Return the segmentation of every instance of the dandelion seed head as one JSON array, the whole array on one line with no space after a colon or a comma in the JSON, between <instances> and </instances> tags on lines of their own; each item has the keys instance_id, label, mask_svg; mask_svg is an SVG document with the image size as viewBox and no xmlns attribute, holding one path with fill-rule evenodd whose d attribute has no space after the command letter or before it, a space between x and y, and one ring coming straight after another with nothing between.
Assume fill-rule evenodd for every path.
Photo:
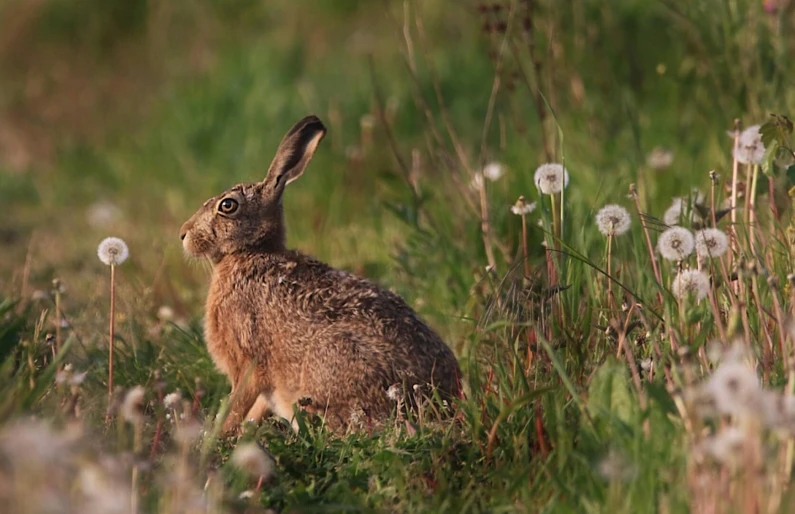
<instances>
[{"instance_id":1,"label":"dandelion seed head","mask_svg":"<svg viewBox=\"0 0 795 514\"><path fill-rule=\"evenodd\" d=\"M625 233L629 230L631 223L631 218L629 212L622 206L612 204L604 207L597 212L596 217L596 223L599 230L603 235L610 236L621 235Z\"/></svg>"},{"instance_id":2,"label":"dandelion seed head","mask_svg":"<svg viewBox=\"0 0 795 514\"><path fill-rule=\"evenodd\" d=\"M683 270L675 277L672 283L672 292L678 299L687 297L693 295L698 303L707 296L710 285L709 277L704 272L697 270Z\"/></svg>"},{"instance_id":3,"label":"dandelion seed head","mask_svg":"<svg viewBox=\"0 0 795 514\"><path fill-rule=\"evenodd\" d=\"M536 170L534 176L534 181L538 189L544 194L550 195L560 193L564 188L568 186L569 180L569 174L562 164L555 163L549 163L540 165Z\"/></svg>"},{"instance_id":4,"label":"dandelion seed head","mask_svg":"<svg viewBox=\"0 0 795 514\"><path fill-rule=\"evenodd\" d=\"M706 228L695 233L695 249L698 256L704 258L715 258L720 257L725 254L728 249L728 236L722 231L715 228Z\"/></svg>"},{"instance_id":5,"label":"dandelion seed head","mask_svg":"<svg viewBox=\"0 0 795 514\"><path fill-rule=\"evenodd\" d=\"M681 227L675 226L668 229L661 234L658 240L658 249L661 255L666 259L676 261L682 260L693 252L695 244L692 233L688 230Z\"/></svg>"},{"instance_id":6,"label":"dandelion seed head","mask_svg":"<svg viewBox=\"0 0 795 514\"><path fill-rule=\"evenodd\" d=\"M163 304L158 310L157 314L157 318L161 321L165 322L173 320L175 314L172 308Z\"/></svg>"},{"instance_id":7,"label":"dandelion seed head","mask_svg":"<svg viewBox=\"0 0 795 514\"><path fill-rule=\"evenodd\" d=\"M698 190L694 190L694 194L691 198L691 204L687 199L680 197L675 197L672 202L671 206L667 209L663 215L663 221L666 225L673 226L678 225L683 221L691 222L700 220L701 218L692 207L694 205L699 205L703 204L703 196Z\"/></svg>"},{"instance_id":8,"label":"dandelion seed head","mask_svg":"<svg viewBox=\"0 0 795 514\"><path fill-rule=\"evenodd\" d=\"M746 164L753 164L757 165L762 163L766 150L761 138L760 125L753 125L744 130L739 137L738 144L733 153L736 160L741 163Z\"/></svg>"},{"instance_id":9,"label":"dandelion seed head","mask_svg":"<svg viewBox=\"0 0 795 514\"><path fill-rule=\"evenodd\" d=\"M129 250L125 242L121 239L114 237L108 237L99 244L97 252L99 259L108 266L123 264L129 256Z\"/></svg>"},{"instance_id":10,"label":"dandelion seed head","mask_svg":"<svg viewBox=\"0 0 795 514\"><path fill-rule=\"evenodd\" d=\"M705 442L707 453L711 456L718 462L726 465L735 466L741 462L748 441L747 434L737 427L729 427L721 430L718 434L707 439Z\"/></svg>"},{"instance_id":11,"label":"dandelion seed head","mask_svg":"<svg viewBox=\"0 0 795 514\"><path fill-rule=\"evenodd\" d=\"M399 384L393 384L388 388L386 392L386 396L392 401L397 402L401 397L401 388Z\"/></svg>"},{"instance_id":12,"label":"dandelion seed head","mask_svg":"<svg viewBox=\"0 0 795 514\"><path fill-rule=\"evenodd\" d=\"M497 162L491 162L484 167L482 171L482 175L487 179L493 182L497 181L504 175L505 171L504 166Z\"/></svg>"},{"instance_id":13,"label":"dandelion seed head","mask_svg":"<svg viewBox=\"0 0 795 514\"><path fill-rule=\"evenodd\" d=\"M120 412L123 419L133 424L143 423L144 419L144 401L145 391L143 387L139 385L137 385L127 392L121 405Z\"/></svg>"},{"instance_id":14,"label":"dandelion seed head","mask_svg":"<svg viewBox=\"0 0 795 514\"><path fill-rule=\"evenodd\" d=\"M762 391L758 378L754 370L745 362L738 360L731 360L722 363L713 373L705 384L705 389L714 399L715 407L719 414L739 416L746 415L755 411L758 407Z\"/></svg>"},{"instance_id":15,"label":"dandelion seed head","mask_svg":"<svg viewBox=\"0 0 795 514\"><path fill-rule=\"evenodd\" d=\"M656 147L647 155L646 162L649 167L655 170L662 170L668 167L672 164L674 156L673 152L663 147Z\"/></svg>"},{"instance_id":16,"label":"dandelion seed head","mask_svg":"<svg viewBox=\"0 0 795 514\"><path fill-rule=\"evenodd\" d=\"M527 215L533 212L537 207L537 202L526 203L524 196L520 196L516 203L511 207L511 212L516 215L522 216Z\"/></svg>"},{"instance_id":17,"label":"dandelion seed head","mask_svg":"<svg viewBox=\"0 0 795 514\"><path fill-rule=\"evenodd\" d=\"M180 391L176 391L166 395L163 400L164 407L171 410L179 408L181 404L182 397Z\"/></svg>"},{"instance_id":18,"label":"dandelion seed head","mask_svg":"<svg viewBox=\"0 0 795 514\"><path fill-rule=\"evenodd\" d=\"M262 478L266 480L273 475L275 464L272 457L265 452L258 444L250 442L238 445L232 453L231 460L235 466L248 473L255 478Z\"/></svg>"}]
</instances>

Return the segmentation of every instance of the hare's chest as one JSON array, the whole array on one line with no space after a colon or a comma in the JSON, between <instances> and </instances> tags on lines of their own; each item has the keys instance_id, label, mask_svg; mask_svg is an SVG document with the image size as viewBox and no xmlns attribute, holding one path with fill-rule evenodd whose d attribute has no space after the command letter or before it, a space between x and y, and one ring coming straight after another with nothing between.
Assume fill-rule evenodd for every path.
<instances>
[{"instance_id":1,"label":"hare's chest","mask_svg":"<svg viewBox=\"0 0 795 514\"><path fill-rule=\"evenodd\" d=\"M204 325L205 338L208 351L217 369L232 380L236 374L237 365L235 356L236 352L233 346L233 341L229 341L228 327L224 320L223 312L215 306L211 306L208 301Z\"/></svg>"}]
</instances>

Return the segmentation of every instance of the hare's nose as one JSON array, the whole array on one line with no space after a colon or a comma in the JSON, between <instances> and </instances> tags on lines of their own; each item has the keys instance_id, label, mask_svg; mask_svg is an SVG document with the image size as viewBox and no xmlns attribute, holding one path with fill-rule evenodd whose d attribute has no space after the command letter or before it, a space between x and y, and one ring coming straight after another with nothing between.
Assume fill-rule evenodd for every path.
<instances>
[{"instance_id":1,"label":"hare's nose","mask_svg":"<svg viewBox=\"0 0 795 514\"><path fill-rule=\"evenodd\" d=\"M185 238L187 234L189 227L189 223L187 222L180 227L179 236L180 234L180 239L184 241Z\"/></svg>"},{"instance_id":2,"label":"hare's nose","mask_svg":"<svg viewBox=\"0 0 795 514\"><path fill-rule=\"evenodd\" d=\"M180 235L180 239L183 240L185 239L187 232L185 231L181 231Z\"/></svg>"}]
</instances>

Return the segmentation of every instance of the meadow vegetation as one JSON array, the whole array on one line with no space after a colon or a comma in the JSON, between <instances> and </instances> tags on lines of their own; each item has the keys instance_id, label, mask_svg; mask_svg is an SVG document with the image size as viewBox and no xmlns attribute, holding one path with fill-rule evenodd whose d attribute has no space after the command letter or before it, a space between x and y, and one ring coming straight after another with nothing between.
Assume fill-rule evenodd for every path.
<instances>
[{"instance_id":1,"label":"meadow vegetation","mask_svg":"<svg viewBox=\"0 0 795 514\"><path fill-rule=\"evenodd\" d=\"M795 506L791 483L795 453L795 246L793 145L795 10L787 0L509 0L501 1L227 0L6 0L0 6L0 506L8 513L115 512L790 512ZM386 429L333 436L317 418L297 412L298 432L282 419L247 427L239 440L218 438L229 387L206 354L201 325L210 265L183 257L178 228L208 198L235 183L262 179L280 138L293 123L310 112L322 118L330 131L303 177L289 186L285 201L289 245L397 291L441 333L461 361L465 393L452 420L438 420L430 410L396 420ZM98 243L110 236L125 240L130 257L97 259ZM113 337L113 384L109 384L109 341ZM111 260L116 302L110 317Z\"/></svg>"}]
</instances>

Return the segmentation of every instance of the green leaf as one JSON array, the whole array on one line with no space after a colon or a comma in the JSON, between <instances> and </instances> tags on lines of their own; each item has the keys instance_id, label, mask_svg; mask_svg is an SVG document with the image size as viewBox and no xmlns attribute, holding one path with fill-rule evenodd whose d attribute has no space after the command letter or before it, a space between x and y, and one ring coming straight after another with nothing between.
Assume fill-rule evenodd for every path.
<instances>
[{"instance_id":1,"label":"green leaf","mask_svg":"<svg viewBox=\"0 0 795 514\"><path fill-rule=\"evenodd\" d=\"M761 137L761 141L767 149L774 141L779 141L780 135L777 125L774 121L769 121L761 126L759 130Z\"/></svg>"},{"instance_id":2,"label":"green leaf","mask_svg":"<svg viewBox=\"0 0 795 514\"><path fill-rule=\"evenodd\" d=\"M586 407L594 420L614 416L628 424L635 418L638 404L628 387L629 379L626 367L613 360L604 363L596 372L589 387L589 395Z\"/></svg>"},{"instance_id":3,"label":"green leaf","mask_svg":"<svg viewBox=\"0 0 795 514\"><path fill-rule=\"evenodd\" d=\"M765 144L765 153L762 161L761 168L763 173L768 176L772 176L775 169L775 159L780 146L778 139L775 139L768 144Z\"/></svg>"}]
</instances>

